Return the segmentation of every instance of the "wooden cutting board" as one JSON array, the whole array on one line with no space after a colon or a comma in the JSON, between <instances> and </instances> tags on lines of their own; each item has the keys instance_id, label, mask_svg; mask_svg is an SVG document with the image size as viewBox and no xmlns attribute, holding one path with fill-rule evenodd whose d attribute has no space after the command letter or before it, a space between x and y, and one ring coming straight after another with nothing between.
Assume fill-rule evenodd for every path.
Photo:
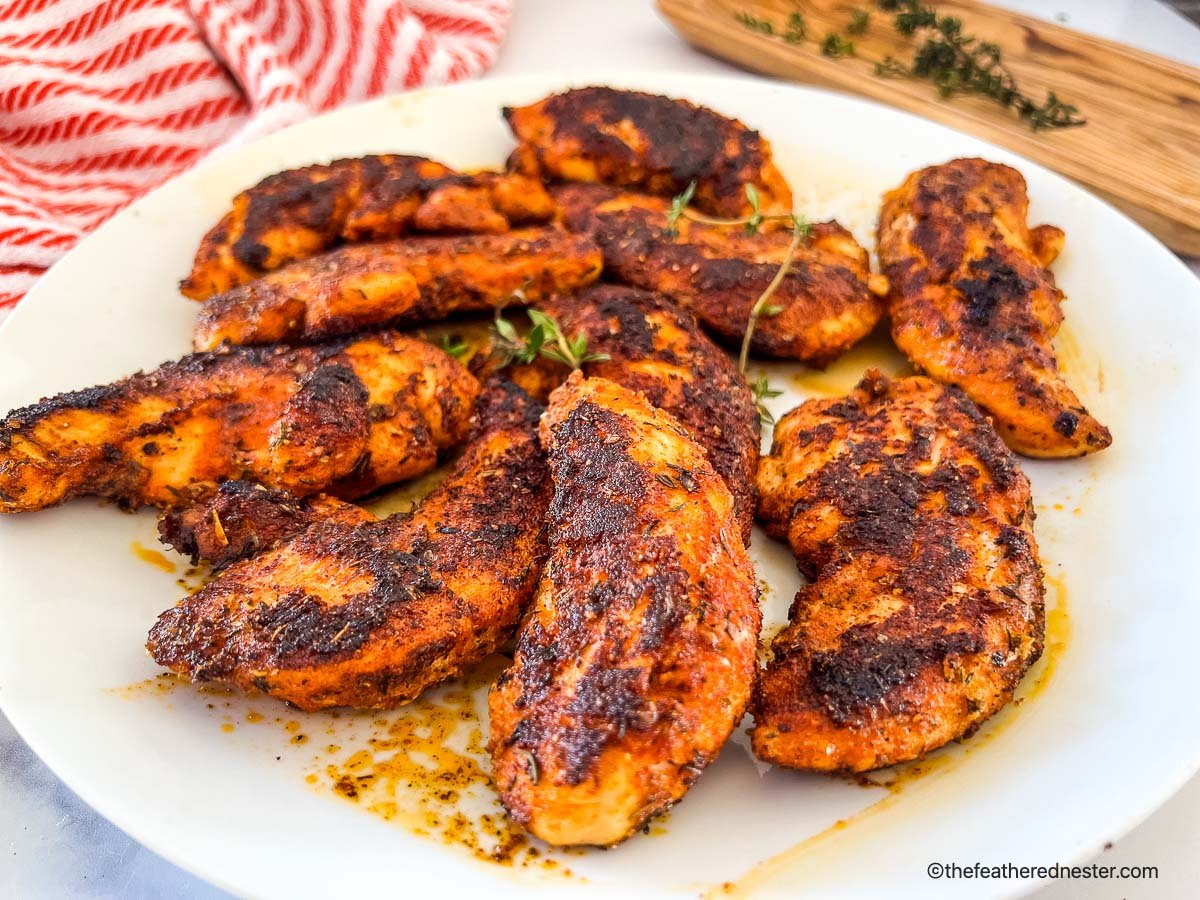
<instances>
[{"instance_id":1,"label":"wooden cutting board","mask_svg":"<svg viewBox=\"0 0 1200 900\"><path fill-rule=\"evenodd\" d=\"M1082 127L1033 131L1013 113L982 97L964 96L941 100L930 81L875 75L875 65L889 56L910 61L918 42L895 31L892 16L869 3L808 0L656 0L663 15L692 45L751 69L776 76L851 91L962 130L1026 156L1073 179L1113 203L1178 252L1200 256L1200 70L1051 23L969 0L932 1L939 14L961 17L965 33L997 43L1021 90L1040 101L1052 89L1063 102L1075 104L1088 123ZM854 41L854 55L833 60L821 53L821 41L832 32ZM797 43L784 40L791 14L801 13L807 36ZM857 9L871 12L864 34L852 35L845 31ZM744 16L769 26L746 24Z\"/></svg>"}]
</instances>

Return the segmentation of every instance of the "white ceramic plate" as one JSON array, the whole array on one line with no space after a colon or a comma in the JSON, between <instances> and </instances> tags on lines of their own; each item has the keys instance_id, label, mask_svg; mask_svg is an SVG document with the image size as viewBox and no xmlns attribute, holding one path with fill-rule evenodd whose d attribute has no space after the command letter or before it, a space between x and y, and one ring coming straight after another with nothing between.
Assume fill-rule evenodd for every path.
<instances>
[{"instance_id":1,"label":"white ceramic plate","mask_svg":"<svg viewBox=\"0 0 1200 900\"><path fill-rule=\"evenodd\" d=\"M911 896L1013 894L1031 881L930 881L929 862L1045 865L1085 860L1150 813L1195 771L1200 760L1200 717L1194 715L1194 643L1200 617L1192 575L1197 541L1196 405L1200 390L1200 285L1164 247L1112 209L1052 173L963 135L894 111L837 95L753 80L595 73L573 83L608 83L684 96L745 120L769 136L801 210L813 220L836 215L870 246L878 197L915 167L975 153L1017 165L1029 180L1033 219L1065 227L1068 245L1054 268L1071 301L1060 349L1071 380L1115 436L1112 449L1083 461L1027 463L1039 509L1038 532L1050 581L1052 650L1026 681L1023 702L1006 710L976 738L941 752L889 790L771 769L752 760L741 733L665 824L613 851L566 856L557 870L536 861L505 867L479 861L451 841L413 835L407 815L389 821L330 791L327 771L404 716L302 716L266 699L130 687L156 674L142 641L155 616L182 596L177 577L134 556L130 542L154 548L154 519L86 501L0 521L0 705L26 740L80 796L136 839L187 869L236 893L262 896L459 895L694 895L722 882L769 895ZM427 154L457 166L499 166L512 146L498 107L532 100L568 85L545 76L430 90L345 109L221 155L150 195L105 225L44 277L0 332L0 412L56 392L109 381L186 352L194 307L174 289L202 235L236 191L281 168L382 150ZM821 390L848 388L870 362L893 368L900 363L879 338L823 374L772 365L779 413ZM788 551L758 533L753 544L770 624L779 624L799 582ZM458 802L474 817L493 802L485 788Z\"/></svg>"}]
</instances>

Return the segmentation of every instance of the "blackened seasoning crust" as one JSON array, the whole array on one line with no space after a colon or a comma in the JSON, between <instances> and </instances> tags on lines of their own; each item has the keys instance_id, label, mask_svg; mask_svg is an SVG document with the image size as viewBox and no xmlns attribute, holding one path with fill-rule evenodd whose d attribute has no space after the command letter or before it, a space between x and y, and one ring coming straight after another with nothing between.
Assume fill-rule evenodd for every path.
<instances>
[{"instance_id":1,"label":"blackened seasoning crust","mask_svg":"<svg viewBox=\"0 0 1200 900\"><path fill-rule=\"evenodd\" d=\"M219 570L237 561L272 548L318 521L336 519L352 523L372 520L373 516L361 507L321 494L300 498L285 490L271 489L250 481L235 480L224 482L197 496L192 503L166 510L160 516L158 525L160 540L180 553L190 557L193 565L202 561Z\"/></svg>"},{"instance_id":2,"label":"blackened seasoning crust","mask_svg":"<svg viewBox=\"0 0 1200 900\"><path fill-rule=\"evenodd\" d=\"M703 328L717 340L733 348L741 345L752 308L776 275L791 243L791 229L778 221L765 222L756 234L747 235L742 228L718 227L683 218L670 225L668 200L594 185L562 185L553 190L568 228L592 235L603 251L606 278L640 288L662 292L694 313ZM758 355L825 365L869 333L883 316L886 281L870 272L867 252L844 227L832 221L812 225L808 236L793 254L788 272L770 302L780 310L758 320L750 348Z\"/></svg>"},{"instance_id":3,"label":"blackened seasoning crust","mask_svg":"<svg viewBox=\"0 0 1200 900\"><path fill-rule=\"evenodd\" d=\"M541 429L555 485L548 516L550 554L534 603L520 631L513 666L499 679L489 699L494 777L506 807L532 833L553 844L614 844L682 797L693 780L715 756L742 715L750 694L760 616L752 568L739 533L728 488L682 425L635 393L607 380L576 373L554 393Z\"/></svg>"},{"instance_id":4,"label":"blackened seasoning crust","mask_svg":"<svg viewBox=\"0 0 1200 900\"><path fill-rule=\"evenodd\" d=\"M891 286L889 309L895 343L921 370L942 383L957 385L994 419L999 434L1017 452L1034 457L1070 457L1096 452L1112 443L1109 430L1090 414L1059 371L1052 340L1062 323L1061 294L1048 267L1062 246L1063 232L1052 226L1028 227L1025 179L1014 169L980 159L958 159L912 173L901 186L886 195L879 221L879 259Z\"/></svg>"},{"instance_id":5,"label":"blackened seasoning crust","mask_svg":"<svg viewBox=\"0 0 1200 900\"><path fill-rule=\"evenodd\" d=\"M201 240L190 275L180 284L183 295L201 300L246 283L284 265L312 256L345 241L381 240L415 232L500 233L514 226L547 221L553 215L553 205L539 182L516 174L484 173L464 176L437 162L416 156L384 155L348 159L279 172L235 196L231 210Z\"/></svg>"},{"instance_id":6,"label":"blackened seasoning crust","mask_svg":"<svg viewBox=\"0 0 1200 900\"><path fill-rule=\"evenodd\" d=\"M798 593L790 611L791 624L772 641L772 659L761 674L755 697L754 753L769 762L802 769L863 771L917 758L951 740L966 736L1010 700L1017 684L1042 651L1044 628L1042 573L1038 562L1029 483L990 424L961 392L918 377L891 381L871 372L848 398L810 401L784 416L776 427L772 452L759 463L760 520L770 534L789 541L801 568L813 581Z\"/></svg>"},{"instance_id":7,"label":"blackened seasoning crust","mask_svg":"<svg viewBox=\"0 0 1200 900\"><path fill-rule=\"evenodd\" d=\"M694 203L701 209L719 216L740 216L750 211L744 187L751 183L759 192L763 209L791 210L791 191L773 163L768 141L739 121L684 101L657 95L592 86L553 95L529 106L504 109L504 115L519 143L510 164L527 174L572 181L600 182L619 186L640 188L654 194L672 196L696 181Z\"/></svg>"},{"instance_id":8,"label":"blackened seasoning crust","mask_svg":"<svg viewBox=\"0 0 1200 900\"><path fill-rule=\"evenodd\" d=\"M655 406L673 415L707 451L713 468L724 477L733 497L741 538L748 541L754 513L754 474L757 468L760 443L758 414L747 382L728 356L700 331L692 315L662 296L630 288L602 285L544 306L547 311L557 316L567 333L587 336L589 353L608 355L608 359L585 364L586 375L604 378L641 393ZM668 476L685 484L692 477L685 471Z\"/></svg>"},{"instance_id":9,"label":"blackened seasoning crust","mask_svg":"<svg viewBox=\"0 0 1200 900\"><path fill-rule=\"evenodd\" d=\"M536 428L539 407L509 387L492 383L485 388L475 437L449 476L412 512L373 522L365 512L356 520L341 516L318 517L278 545L228 567L206 587L163 614L150 632L148 647L160 665L199 682L215 681L264 692L308 710L337 706L388 707L403 703L496 650L511 634L533 591L545 552L544 518L551 491Z\"/></svg>"},{"instance_id":10,"label":"blackened seasoning crust","mask_svg":"<svg viewBox=\"0 0 1200 900\"><path fill-rule=\"evenodd\" d=\"M351 498L434 468L440 451L460 443L466 435L478 383L461 365L428 342L385 332L303 348L262 347L193 354L106 386L61 395L9 413L0 423L0 513L40 509L79 496L104 496L126 506L174 507L206 495L216 482L245 478L301 496L325 492Z\"/></svg>"},{"instance_id":11,"label":"blackened seasoning crust","mask_svg":"<svg viewBox=\"0 0 1200 900\"><path fill-rule=\"evenodd\" d=\"M346 246L283 267L249 283L206 299L194 327L193 345L197 349L212 349L226 342L237 345L312 342L385 325L402 326L438 321L454 313L488 311L516 302L516 295L531 303L588 285L599 276L602 262L600 250L588 237L545 228L494 234L420 238Z\"/></svg>"},{"instance_id":12,"label":"blackened seasoning crust","mask_svg":"<svg viewBox=\"0 0 1200 900\"><path fill-rule=\"evenodd\" d=\"M588 354L608 357L585 362L581 369L588 377L601 377L642 393L653 405L673 415L708 452L713 468L725 479L735 503L735 512L744 541L749 539L755 509L754 474L758 464L760 441L759 418L750 387L731 359L700 330L694 317L667 297L628 287L601 284L539 306L557 319L566 335L586 337ZM542 357L529 364L506 362L504 354L478 355L471 365L482 373L500 369L508 377L522 382L538 399L545 399L570 373L567 366ZM668 477L688 482L688 473L676 473Z\"/></svg>"}]
</instances>

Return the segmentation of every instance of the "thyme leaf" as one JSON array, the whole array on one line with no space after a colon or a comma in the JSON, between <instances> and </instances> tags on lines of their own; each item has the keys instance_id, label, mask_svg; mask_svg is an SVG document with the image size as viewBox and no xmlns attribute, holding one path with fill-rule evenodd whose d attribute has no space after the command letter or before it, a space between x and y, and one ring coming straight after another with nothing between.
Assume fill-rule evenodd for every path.
<instances>
[{"instance_id":1,"label":"thyme leaf","mask_svg":"<svg viewBox=\"0 0 1200 900\"><path fill-rule=\"evenodd\" d=\"M685 190L672 199L672 204L667 216L667 230L670 236L674 237L678 235L677 223L679 218L683 215L686 208L693 198L698 183L693 179Z\"/></svg>"},{"instance_id":2,"label":"thyme leaf","mask_svg":"<svg viewBox=\"0 0 1200 900\"><path fill-rule=\"evenodd\" d=\"M469 352L470 348L468 344L457 335L446 334L442 336L439 344L442 350L454 358L460 360Z\"/></svg>"},{"instance_id":3,"label":"thyme leaf","mask_svg":"<svg viewBox=\"0 0 1200 900\"><path fill-rule=\"evenodd\" d=\"M506 341L513 344L517 344L521 342L520 337L515 327L508 321L504 319L500 313L497 313L494 323L494 330L499 337Z\"/></svg>"},{"instance_id":4,"label":"thyme leaf","mask_svg":"<svg viewBox=\"0 0 1200 900\"><path fill-rule=\"evenodd\" d=\"M760 374L751 385L751 392L754 399L757 411L762 422L768 425L775 425L775 419L765 404L765 400L780 396L783 391L772 388L765 374Z\"/></svg>"},{"instance_id":5,"label":"thyme leaf","mask_svg":"<svg viewBox=\"0 0 1200 900\"><path fill-rule=\"evenodd\" d=\"M760 197L756 187L752 184L745 185L745 193L752 210L751 214L747 219L744 225L745 230L748 235L756 234L763 222L763 215L761 211Z\"/></svg>"},{"instance_id":6,"label":"thyme leaf","mask_svg":"<svg viewBox=\"0 0 1200 900\"><path fill-rule=\"evenodd\" d=\"M795 44L801 43L805 38L807 33L806 23L802 15L797 12L790 15L787 21L787 29L783 36L786 43Z\"/></svg>"},{"instance_id":7,"label":"thyme leaf","mask_svg":"<svg viewBox=\"0 0 1200 900\"><path fill-rule=\"evenodd\" d=\"M826 37L820 46L822 55L835 59L855 55L855 46L853 42L832 31Z\"/></svg>"},{"instance_id":8,"label":"thyme leaf","mask_svg":"<svg viewBox=\"0 0 1200 900\"><path fill-rule=\"evenodd\" d=\"M774 26L769 20L759 19L743 11L735 13L735 19L750 29L762 32L763 34L770 35L774 34Z\"/></svg>"}]
</instances>

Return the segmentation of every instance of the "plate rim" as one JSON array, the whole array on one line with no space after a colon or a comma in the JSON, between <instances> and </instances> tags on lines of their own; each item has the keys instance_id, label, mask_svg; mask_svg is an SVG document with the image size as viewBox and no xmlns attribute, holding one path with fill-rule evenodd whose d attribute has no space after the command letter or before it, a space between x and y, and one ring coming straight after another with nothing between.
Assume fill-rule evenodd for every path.
<instances>
[{"instance_id":1,"label":"plate rim","mask_svg":"<svg viewBox=\"0 0 1200 900\"><path fill-rule=\"evenodd\" d=\"M920 129L968 138L984 153L993 151L1017 161L1023 174L1034 171L1115 217L1154 246L1156 266L1169 257L1167 268L1181 272L1191 280L1200 298L1200 281L1174 252L1119 208L1050 168L976 136L866 98L814 86L771 79L748 73L715 74L643 67L589 67L562 71L493 76L447 85L432 86L355 102L317 115L252 140L215 148L194 166L163 181L86 235L41 278L0 324L0 346L15 321L23 320L23 310L53 302L53 281L46 282L52 271L95 239L120 230L131 217L181 180L200 179L228 157L318 123L375 107L384 110L391 102L425 94L464 93L506 85L544 86L548 92L586 84L614 85L663 83L663 92L687 99L688 84L744 84L750 91L769 90L828 98L915 125ZM10 712L5 692L0 684L0 711L4 712L18 735L69 790L105 819L146 849L202 881L235 895L240 892L235 880L226 878L225 870L201 867L167 841L158 841L148 826L139 825L132 816L116 814L91 799L91 786L59 773L64 769L70 774L70 763L61 768L50 760L62 761L52 742L44 743L27 735L28 722ZM1191 748L1190 761L1163 782L1172 786L1127 812L1117 828L1108 830L1109 840L1118 841L1152 815L1200 771L1200 741ZM1018 896L1031 892L1051 879L1006 880L993 896ZM1094 857L1100 848L1081 847L1067 862L1074 865ZM603 886L572 884L577 891ZM1191 314L1200 322L1200 308L1191 308Z\"/></svg>"}]
</instances>

